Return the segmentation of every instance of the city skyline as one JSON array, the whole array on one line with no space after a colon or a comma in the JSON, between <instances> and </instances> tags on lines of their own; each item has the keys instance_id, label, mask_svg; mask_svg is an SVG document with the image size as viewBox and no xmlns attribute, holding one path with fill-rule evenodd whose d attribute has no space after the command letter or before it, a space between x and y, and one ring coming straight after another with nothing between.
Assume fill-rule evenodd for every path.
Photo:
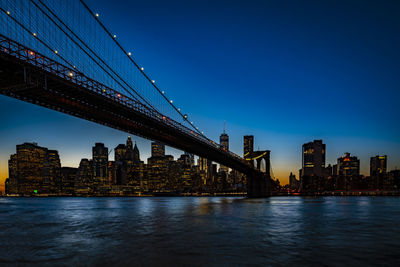
<instances>
[{"instance_id":1,"label":"city skyline","mask_svg":"<svg viewBox=\"0 0 400 267\"><path fill-rule=\"evenodd\" d=\"M394 169L400 162L400 136L397 120L400 112L396 105L399 93L396 87L399 83L398 71L395 67L399 59L398 45L400 37L394 34L399 18L395 16L396 5L389 2L380 6L369 2L352 6L342 3L332 8L331 2L311 7L309 3L299 4L286 8L277 3L263 3L257 2L243 10L238 10L236 1L230 5L221 1L211 6L200 3L191 3L179 9L177 1L167 4L153 2L128 4L126 10L106 9L106 1L87 1L118 35L124 45L133 49L136 58L152 73L171 96L197 123L207 136L217 141L222 130L223 121L227 120L227 132L230 137L230 149L242 156L242 135L255 135L255 148L271 150L271 162L276 177L286 184L290 172L296 173L301 166L301 144L320 138L327 144L326 163L332 163L347 151L361 160L361 173L368 175L370 157L382 154L388 155L388 169ZM3 125L1 130L0 181L1 186L7 176L7 158L14 149L15 144L30 141L58 149L65 166L76 167L79 162L75 157L81 153L90 154L90 144L102 139L109 148L127 134L39 107L2 96L0 108ZM219 20L212 8L225 10L225 20ZM145 17L150 10L161 17L153 21ZM142 148L148 141L136 138L144 153L151 151ZM201 22L186 20L191 14ZM208 21L202 20L203 15L197 8L207 14ZM313 24L303 18L311 14ZM301 15L293 13L296 8L304 11ZM307 38L299 40L294 37L302 34ZM167 148L176 157L180 152ZM269 12L277 12L278 16L268 16ZM167 18L165 25L160 25L160 21ZM181 20L187 21L189 25L182 25ZM135 13L129 18L127 11ZM371 15L375 16L373 21L368 20ZM267 23L260 20L268 17ZM250 41L243 41L243 35ZM167 9L169 14L162 17ZM270 24L277 27L271 30ZM282 28L287 34L281 33ZM134 27L124 27L128 24Z\"/></svg>"},{"instance_id":2,"label":"city skyline","mask_svg":"<svg viewBox=\"0 0 400 267\"><path fill-rule=\"evenodd\" d=\"M303 175L315 175L319 177L341 174L339 161L350 157L351 153L345 152L341 155L339 155L335 161L331 162L325 161L326 146L323 142L323 140L314 140L314 141L306 143L302 145L302 157L311 154L317 154L322 152L318 147L322 147L323 158L309 158L308 160L302 159L302 166L299 170L298 176L300 180ZM151 141L148 145L150 148L150 153L147 154L140 152L141 157L138 152L139 161L143 160L144 164L148 164L152 157L159 157L172 156L171 160L176 161L186 153L182 152L165 149L165 145L156 141ZM397 167L393 168L387 167L387 155L370 155L368 166L369 173L364 173L360 171L360 161L357 156L351 155L358 161L357 166L357 171L351 175L360 175L366 177L372 175L373 170L383 170L384 172L397 170ZM96 147L100 146L101 151L105 149L107 155L107 162L118 161L115 157L116 155L121 153L122 142L117 142L118 144L112 148L101 142L96 141L91 148L91 154L77 158L78 162L85 160L92 161L94 153ZM249 146L253 146L254 136L244 136L243 145L243 153L244 155ZM55 151L59 157L62 168L76 168L80 166L80 162L77 166L65 165L63 163L63 159L57 148L45 148L51 151ZM290 181L292 173L296 177L297 170L292 170L286 180L275 176L274 179L278 179L281 185L291 185ZM194 165L198 165L200 170L204 169L203 163L200 157L195 156L194 161ZM131 139L130 135L126 137L131 147L134 142L135 149L142 151L137 145L137 141ZM41 147L41 145L36 142L24 142L18 145L26 144L30 144ZM323 168L315 169L314 165L317 161ZM226 131L224 130L220 137L224 136L221 142L225 142ZM218 164L217 170L225 170L225 167ZM11 153L7 161L7 168L9 168L9 160L12 158ZM181 153L176 156L169 152ZM384 159L384 165L380 162ZM247 139L251 138L250 144ZM229 142L223 145L229 145Z\"/></svg>"}]
</instances>

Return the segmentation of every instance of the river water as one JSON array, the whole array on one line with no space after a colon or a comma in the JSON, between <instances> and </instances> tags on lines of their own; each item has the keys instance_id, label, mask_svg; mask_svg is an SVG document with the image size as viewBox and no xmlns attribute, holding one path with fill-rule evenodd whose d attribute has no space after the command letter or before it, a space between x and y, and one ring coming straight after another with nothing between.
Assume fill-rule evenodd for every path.
<instances>
[{"instance_id":1,"label":"river water","mask_svg":"<svg viewBox=\"0 0 400 267\"><path fill-rule=\"evenodd\" d=\"M263 266L400 266L400 197L274 197L267 199L256 199L213 197L178 197L150 198L0 198L0 265L81 266L238 266L246 265Z\"/></svg>"}]
</instances>

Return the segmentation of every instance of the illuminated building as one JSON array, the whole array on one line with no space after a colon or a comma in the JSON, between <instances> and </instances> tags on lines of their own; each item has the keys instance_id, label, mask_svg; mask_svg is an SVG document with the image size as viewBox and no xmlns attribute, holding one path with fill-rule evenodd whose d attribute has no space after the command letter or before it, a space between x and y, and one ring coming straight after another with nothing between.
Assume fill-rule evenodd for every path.
<instances>
[{"instance_id":1,"label":"illuminated building","mask_svg":"<svg viewBox=\"0 0 400 267\"><path fill-rule=\"evenodd\" d=\"M115 161L119 161L121 162L125 160L127 155L127 147L123 144L119 144L114 150L114 159Z\"/></svg>"},{"instance_id":2,"label":"illuminated building","mask_svg":"<svg viewBox=\"0 0 400 267\"><path fill-rule=\"evenodd\" d=\"M151 156L154 157L164 157L165 155L165 145L159 142L155 141L151 143Z\"/></svg>"},{"instance_id":3,"label":"illuminated building","mask_svg":"<svg viewBox=\"0 0 400 267\"><path fill-rule=\"evenodd\" d=\"M339 176L347 177L350 176L358 176L360 173L360 163L359 159L355 156L350 156L350 153L345 153L345 155L337 159L338 173Z\"/></svg>"},{"instance_id":4,"label":"illuminated building","mask_svg":"<svg viewBox=\"0 0 400 267\"><path fill-rule=\"evenodd\" d=\"M198 162L199 170L201 174L202 178L203 185L210 184L211 184L212 177L211 170L211 166L212 162L209 160L205 158L201 157L199 157Z\"/></svg>"},{"instance_id":5,"label":"illuminated building","mask_svg":"<svg viewBox=\"0 0 400 267\"><path fill-rule=\"evenodd\" d=\"M188 166L192 167L193 165L193 163L194 159L193 154L187 153L185 151L185 153L181 155L179 159L176 161L182 165Z\"/></svg>"},{"instance_id":6,"label":"illuminated building","mask_svg":"<svg viewBox=\"0 0 400 267\"><path fill-rule=\"evenodd\" d=\"M253 152L254 150L254 136L252 135L246 135L245 137L244 135L243 149L243 153L244 157L248 154Z\"/></svg>"},{"instance_id":7,"label":"illuminated building","mask_svg":"<svg viewBox=\"0 0 400 267\"><path fill-rule=\"evenodd\" d=\"M316 176L323 177L325 170L325 153L326 145L322 143L322 140L313 140L315 141L303 144L302 149L302 176Z\"/></svg>"},{"instance_id":8,"label":"illuminated building","mask_svg":"<svg viewBox=\"0 0 400 267\"><path fill-rule=\"evenodd\" d=\"M220 136L220 145L221 149L225 151L229 151L229 136L226 134L225 129L225 121L224 123L224 127L223 132ZM220 171L226 172L227 173L229 169L228 167L221 165L220 166Z\"/></svg>"},{"instance_id":9,"label":"illuminated building","mask_svg":"<svg viewBox=\"0 0 400 267\"><path fill-rule=\"evenodd\" d=\"M220 136L220 145L222 150L228 151L229 149L229 136L226 134L225 129L225 125L224 123L224 128L223 132Z\"/></svg>"},{"instance_id":10,"label":"illuminated building","mask_svg":"<svg viewBox=\"0 0 400 267\"><path fill-rule=\"evenodd\" d=\"M77 172L75 183L74 188L75 186L75 194L78 195L87 195L92 192L93 184L93 162L94 161L83 158L85 159L81 159Z\"/></svg>"},{"instance_id":11,"label":"illuminated building","mask_svg":"<svg viewBox=\"0 0 400 267\"><path fill-rule=\"evenodd\" d=\"M74 195L75 191L75 182L78 171L78 168L66 167L62 167L61 170L61 180L59 186L60 194L63 195L67 195L71 196Z\"/></svg>"},{"instance_id":12,"label":"illuminated building","mask_svg":"<svg viewBox=\"0 0 400 267\"><path fill-rule=\"evenodd\" d=\"M376 155L378 156L372 157L370 159L370 176L374 177L379 175L386 174L387 170L387 157L386 155L382 156Z\"/></svg>"},{"instance_id":13,"label":"illuminated building","mask_svg":"<svg viewBox=\"0 0 400 267\"><path fill-rule=\"evenodd\" d=\"M207 173L210 167L211 163L211 161L205 158L199 157L198 160L198 164L200 172L201 171L205 171L203 172Z\"/></svg>"},{"instance_id":14,"label":"illuminated building","mask_svg":"<svg viewBox=\"0 0 400 267\"><path fill-rule=\"evenodd\" d=\"M106 184L108 173L107 168L108 170L108 148L103 145L105 144L101 143L96 143L94 147L92 148L93 166L93 171L94 183L97 185L102 185Z\"/></svg>"},{"instance_id":15,"label":"illuminated building","mask_svg":"<svg viewBox=\"0 0 400 267\"><path fill-rule=\"evenodd\" d=\"M46 148L38 146L36 143L25 143L16 146L17 153L11 156L9 162L9 178L7 182L7 194L33 195L36 194L56 194L56 182L60 180L60 170L61 166L59 156L57 150L49 150Z\"/></svg>"}]
</instances>

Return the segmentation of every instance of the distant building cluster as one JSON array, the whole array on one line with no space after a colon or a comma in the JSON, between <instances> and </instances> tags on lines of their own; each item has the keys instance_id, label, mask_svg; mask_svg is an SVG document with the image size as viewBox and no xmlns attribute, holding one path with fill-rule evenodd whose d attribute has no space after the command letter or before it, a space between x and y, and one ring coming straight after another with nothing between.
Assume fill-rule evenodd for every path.
<instances>
[{"instance_id":1,"label":"distant building cluster","mask_svg":"<svg viewBox=\"0 0 400 267\"><path fill-rule=\"evenodd\" d=\"M289 177L289 182L288 189L294 192L309 193L320 193L328 191L396 191L400 190L400 170L387 170L387 155L378 155L370 158L370 172L369 176L360 175L360 161L357 157L347 153L337 159L337 164L326 166L326 145L320 140L315 140L312 142L307 143L302 146L302 167L299 171L299 181L292 172Z\"/></svg>"},{"instance_id":2,"label":"distant building cluster","mask_svg":"<svg viewBox=\"0 0 400 267\"><path fill-rule=\"evenodd\" d=\"M140 152L129 136L125 144L120 144L114 148L114 161L109 160L110 150L101 143L97 143L92 147L92 159L81 159L80 163L78 168L66 167L61 166L59 155L57 151L38 146L36 143L25 143L16 146L16 154L11 155L9 162L9 177L6 181L5 186L7 195L29 196L33 195L50 196L124 196L178 194L207 194L228 192L235 193L246 192L246 178L241 174L222 165L218 170L216 164L204 158L199 157L196 165L193 154L184 153L176 161L172 155L165 155L165 145L158 142L151 142L151 157L147 159L147 164L140 160ZM229 138L225 131L221 136L221 145L228 150Z\"/></svg>"}]
</instances>

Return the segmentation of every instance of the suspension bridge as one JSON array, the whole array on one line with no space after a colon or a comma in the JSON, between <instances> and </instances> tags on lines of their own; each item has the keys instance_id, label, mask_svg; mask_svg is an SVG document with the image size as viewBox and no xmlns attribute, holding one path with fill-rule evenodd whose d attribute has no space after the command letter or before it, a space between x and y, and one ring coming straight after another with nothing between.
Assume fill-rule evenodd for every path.
<instances>
[{"instance_id":1,"label":"suspension bridge","mask_svg":"<svg viewBox=\"0 0 400 267\"><path fill-rule=\"evenodd\" d=\"M109 30L100 19L99 14L95 12L82 0L61 1L43 0L0 0L0 94L38 105L146 138L159 141L173 147L211 160L246 174L248 197L264 197L269 195L270 173L269 153L266 172L260 170L260 166L225 149L205 135L185 113L174 103L135 59L132 53L124 48L118 40L117 35Z\"/></svg>"}]
</instances>

